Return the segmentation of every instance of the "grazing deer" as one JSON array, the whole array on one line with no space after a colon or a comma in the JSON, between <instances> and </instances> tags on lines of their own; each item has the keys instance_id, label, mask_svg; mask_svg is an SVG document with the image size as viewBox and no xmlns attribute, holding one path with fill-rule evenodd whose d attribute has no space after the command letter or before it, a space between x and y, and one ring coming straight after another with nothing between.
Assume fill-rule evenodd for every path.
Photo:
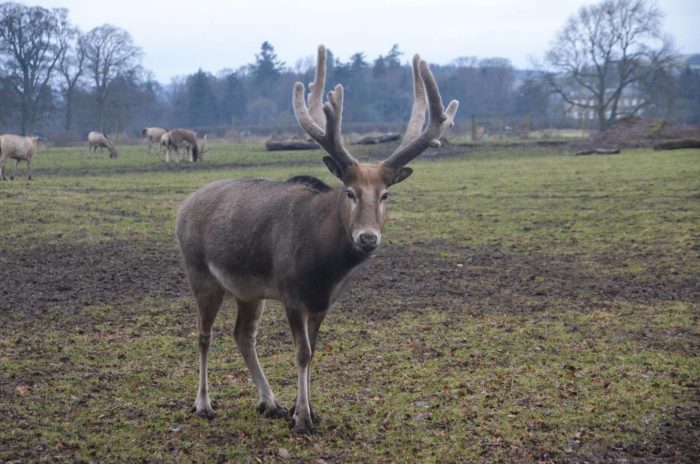
<instances>
[{"instance_id":1,"label":"grazing deer","mask_svg":"<svg viewBox=\"0 0 700 464\"><path fill-rule=\"evenodd\" d=\"M0 179L5 180L5 164L8 159L15 159L15 167L10 179L13 180L17 172L20 161L26 161L28 170L28 180L32 180L31 173L31 164L33 156L36 154L39 137L26 137L10 134L0 135Z\"/></svg>"},{"instance_id":2,"label":"grazing deer","mask_svg":"<svg viewBox=\"0 0 700 464\"><path fill-rule=\"evenodd\" d=\"M161 144L165 149L165 162L169 164L171 157L171 153L175 153L179 156L180 149L184 150L189 162L195 162L199 160L203 160L203 155L208 149L206 146L207 135L204 136L201 145L198 145L196 132L185 129L174 129L163 134L161 138Z\"/></svg>"},{"instance_id":3,"label":"grazing deer","mask_svg":"<svg viewBox=\"0 0 700 464\"><path fill-rule=\"evenodd\" d=\"M96 154L99 147L101 154L104 148L107 148L110 154L110 158L118 158L118 153L116 148L110 139L104 134L100 132L92 131L88 134L89 150Z\"/></svg>"},{"instance_id":4,"label":"grazing deer","mask_svg":"<svg viewBox=\"0 0 700 464\"><path fill-rule=\"evenodd\" d=\"M149 143L148 150L149 154L153 152L153 146L160 147L161 145L161 138L167 131L166 129L155 127L147 127L142 130L142 136L146 137Z\"/></svg>"},{"instance_id":5,"label":"grazing deer","mask_svg":"<svg viewBox=\"0 0 700 464\"><path fill-rule=\"evenodd\" d=\"M198 322L200 369L198 392L193 409L202 417L213 417L208 389L207 357L212 335L212 327L226 292L235 298L238 308L234 337L259 393L258 411L265 417L285 417L287 413L277 400L259 364L256 349L256 335L265 299L277 299L284 305L295 347L297 371L297 394L290 425L295 433L312 433L317 421L309 402L310 368L321 323L351 271L368 258L381 242L383 226L387 219L388 187L406 179L413 172L406 164L429 147L436 147L443 132L452 125L458 102L453 100L445 111L434 78L427 64L416 55L413 60L414 105L404 140L394 153L379 164L359 163L343 146L340 130L344 88L339 84L328 95L328 103L322 104L325 75L326 49L320 45L314 82L306 106L303 83L294 84L293 105L298 124L328 152L322 162L343 183L332 188L314 177L298 176L283 182L260 179L223 180L207 185L189 197L179 208L176 229L187 277L198 307ZM423 131L426 110L431 117Z\"/></svg>"}]
</instances>

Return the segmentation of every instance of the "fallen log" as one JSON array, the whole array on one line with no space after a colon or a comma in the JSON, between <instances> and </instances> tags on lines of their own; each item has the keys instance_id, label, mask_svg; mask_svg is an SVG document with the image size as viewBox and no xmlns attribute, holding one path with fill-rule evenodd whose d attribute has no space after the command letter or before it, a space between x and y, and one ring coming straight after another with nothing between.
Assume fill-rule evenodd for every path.
<instances>
[{"instance_id":1,"label":"fallen log","mask_svg":"<svg viewBox=\"0 0 700 464\"><path fill-rule=\"evenodd\" d=\"M357 144L367 145L384 143L391 142L395 141L400 139L400 135L396 133L385 133L387 134L376 135L372 135L364 137L357 142Z\"/></svg>"},{"instance_id":2,"label":"fallen log","mask_svg":"<svg viewBox=\"0 0 700 464\"><path fill-rule=\"evenodd\" d=\"M602 155L619 154L621 149L612 149L596 148L598 149L593 149L578 151L580 152L575 153L575 156L592 155L596 154L597 155Z\"/></svg>"},{"instance_id":3,"label":"fallen log","mask_svg":"<svg viewBox=\"0 0 700 464\"><path fill-rule=\"evenodd\" d=\"M265 142L266 149L269 151L281 151L304 150L319 149L320 147L317 143L304 140L291 139L289 140L269 140Z\"/></svg>"},{"instance_id":4,"label":"fallen log","mask_svg":"<svg viewBox=\"0 0 700 464\"><path fill-rule=\"evenodd\" d=\"M694 139L677 139L660 142L656 143L653 147L654 150L670 150L681 149L696 148L700 148L700 139Z\"/></svg>"}]
</instances>

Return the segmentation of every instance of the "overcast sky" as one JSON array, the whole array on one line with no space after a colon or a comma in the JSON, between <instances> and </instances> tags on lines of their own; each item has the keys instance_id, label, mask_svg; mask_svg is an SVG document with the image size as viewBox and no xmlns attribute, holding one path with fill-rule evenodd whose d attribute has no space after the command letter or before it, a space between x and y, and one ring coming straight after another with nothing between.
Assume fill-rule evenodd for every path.
<instances>
[{"instance_id":1,"label":"overcast sky","mask_svg":"<svg viewBox=\"0 0 700 464\"><path fill-rule=\"evenodd\" d=\"M406 62L413 53L419 53L430 62L445 64L461 56L506 57L518 68L528 67L532 58L540 58L550 42L569 16L577 11L580 6L597 2L574 0L355 0L345 2L314 0L219 0L169 1L129 0L38 0L19 2L24 4L69 8L71 22L86 32L92 28L107 23L126 29L144 52L143 64L160 82L167 83L175 76L194 73L199 68L214 73L226 68L234 69L252 62L265 39L273 45L279 58L292 68L302 58L314 56L317 45L323 43L343 62L356 52L365 52L368 61L385 54L397 42ZM665 30L672 35L681 53L700 53L700 0L658 0L657 4L665 13Z\"/></svg>"}]
</instances>

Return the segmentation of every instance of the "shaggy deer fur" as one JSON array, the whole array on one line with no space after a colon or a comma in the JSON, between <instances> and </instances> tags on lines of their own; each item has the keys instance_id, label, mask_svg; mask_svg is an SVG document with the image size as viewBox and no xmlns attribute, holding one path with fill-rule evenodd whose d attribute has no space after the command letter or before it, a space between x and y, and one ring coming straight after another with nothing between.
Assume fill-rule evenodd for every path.
<instances>
[{"instance_id":1,"label":"shaggy deer fur","mask_svg":"<svg viewBox=\"0 0 700 464\"><path fill-rule=\"evenodd\" d=\"M153 152L153 146L160 147L161 145L161 138L167 131L166 129L155 127L147 127L142 130L142 135L148 139L149 143L148 152L151 153Z\"/></svg>"},{"instance_id":2,"label":"shaggy deer fur","mask_svg":"<svg viewBox=\"0 0 700 464\"><path fill-rule=\"evenodd\" d=\"M343 147L340 130L344 90L340 84L329 94L327 104L322 102L325 73L326 50L322 45L318 51L316 75L309 98L309 108L305 104L303 83L294 86L293 107L300 126L325 149L324 164L342 183L332 188L314 177L298 176L285 182L257 179L219 181L204 187L189 197L179 209L176 229L187 276L197 304L200 360L199 388L193 409L201 416L211 417L213 413L208 392L207 361L213 324L226 293L233 295L238 307L234 337L259 393L259 412L266 417L283 417L288 413L276 399L260 366L256 351L256 337L265 299L277 299L284 305L296 349L297 392L291 423L295 433L312 433L318 420L312 411L310 400L310 368L321 323L340 292L350 272L369 257L380 244L387 213L388 188L408 177L413 170L403 166L431 146L439 146L439 139L447 127L451 126L458 104L452 100L446 111L428 64L415 56L413 62L415 103L404 141L384 162L377 164L360 163ZM423 130L426 110L430 115L429 125Z\"/></svg>"},{"instance_id":3,"label":"shaggy deer fur","mask_svg":"<svg viewBox=\"0 0 700 464\"><path fill-rule=\"evenodd\" d=\"M100 132L92 131L88 134L89 150L96 154L99 147L101 154L104 148L108 150L110 154L110 158L117 158L118 154L116 148L110 139L104 134Z\"/></svg>"},{"instance_id":4,"label":"shaggy deer fur","mask_svg":"<svg viewBox=\"0 0 700 464\"><path fill-rule=\"evenodd\" d=\"M38 137L26 137L9 134L0 136L0 179L5 180L5 164L8 159L15 159L15 167L10 179L13 180L17 172L17 168L20 161L26 161L28 170L28 180L31 180L31 164L33 156L36 154L38 141Z\"/></svg>"},{"instance_id":5,"label":"shaggy deer fur","mask_svg":"<svg viewBox=\"0 0 700 464\"><path fill-rule=\"evenodd\" d=\"M179 154L180 149L184 149L186 154L190 162L195 162L201 158L200 148L197 142L197 135L194 131L185 129L174 129L162 135L161 140L161 144L165 149L165 161L170 163L171 153Z\"/></svg>"}]
</instances>

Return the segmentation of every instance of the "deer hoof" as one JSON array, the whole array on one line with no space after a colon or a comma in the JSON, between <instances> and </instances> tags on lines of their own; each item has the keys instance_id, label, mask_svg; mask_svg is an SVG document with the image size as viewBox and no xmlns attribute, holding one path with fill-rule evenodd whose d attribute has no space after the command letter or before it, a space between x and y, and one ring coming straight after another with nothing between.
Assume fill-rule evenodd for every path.
<instances>
[{"instance_id":1,"label":"deer hoof","mask_svg":"<svg viewBox=\"0 0 700 464\"><path fill-rule=\"evenodd\" d=\"M216 414L214 410L209 407L210 408L204 408L198 409L197 406L193 406L191 411L201 418L209 420L209 421L213 420Z\"/></svg>"},{"instance_id":2,"label":"deer hoof","mask_svg":"<svg viewBox=\"0 0 700 464\"><path fill-rule=\"evenodd\" d=\"M291 430L294 435L310 435L316 432L316 427L310 418L305 418L303 419L296 416L291 419L289 425Z\"/></svg>"},{"instance_id":3,"label":"deer hoof","mask_svg":"<svg viewBox=\"0 0 700 464\"><path fill-rule=\"evenodd\" d=\"M282 407L279 403L275 402L274 406L270 406L263 402L261 402L257 408L258 413L262 416L266 418L284 418L288 417L288 412L286 408Z\"/></svg>"},{"instance_id":4,"label":"deer hoof","mask_svg":"<svg viewBox=\"0 0 700 464\"><path fill-rule=\"evenodd\" d=\"M321 423L321 417L314 413L313 408L310 412L312 422L317 425ZM295 405L294 405L289 412L289 416L293 416L295 411Z\"/></svg>"}]
</instances>

